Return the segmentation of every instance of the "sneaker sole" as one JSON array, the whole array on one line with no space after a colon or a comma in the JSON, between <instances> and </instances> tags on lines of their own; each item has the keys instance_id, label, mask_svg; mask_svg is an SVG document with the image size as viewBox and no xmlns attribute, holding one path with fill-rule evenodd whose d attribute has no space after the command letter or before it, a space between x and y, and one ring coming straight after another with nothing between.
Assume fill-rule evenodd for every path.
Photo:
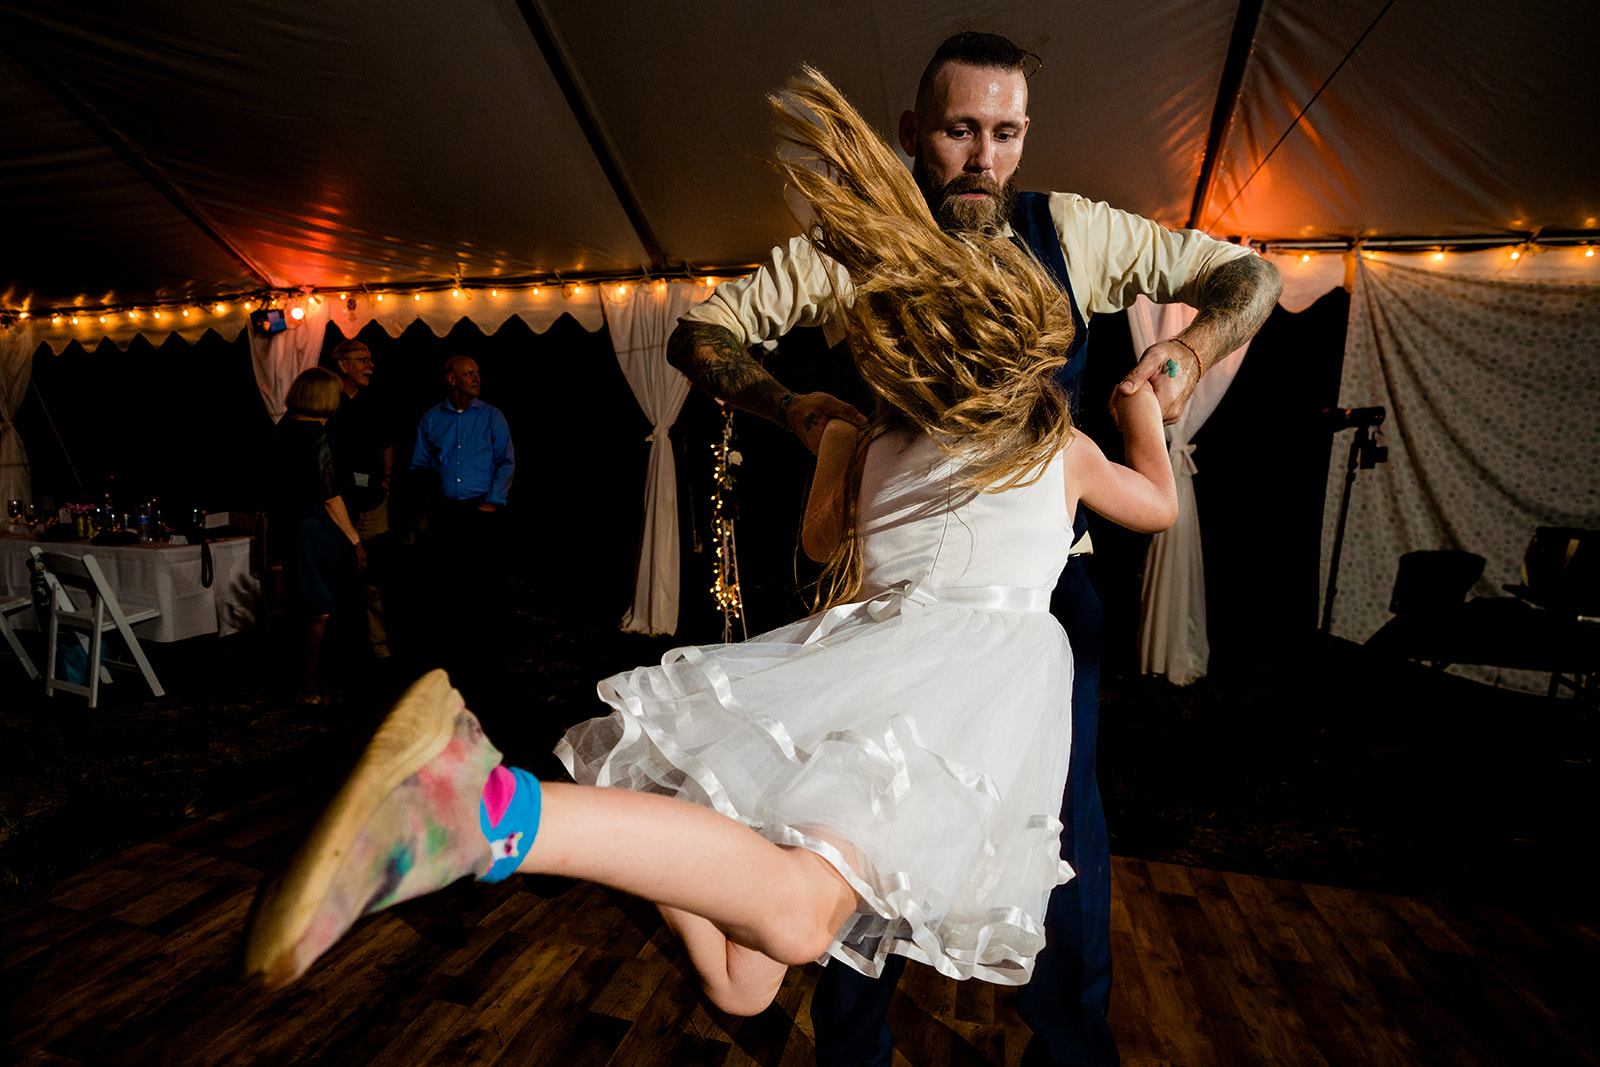
<instances>
[{"instance_id":1,"label":"sneaker sole","mask_svg":"<svg viewBox=\"0 0 1600 1067\"><path fill-rule=\"evenodd\" d=\"M246 976L261 975L270 990L298 977L301 972L295 965L294 950L308 929L350 845L384 799L446 748L453 736L456 718L466 706L443 670L434 669L409 687L375 732L355 766L281 876L264 887L257 898L247 934L244 959Z\"/></svg>"}]
</instances>

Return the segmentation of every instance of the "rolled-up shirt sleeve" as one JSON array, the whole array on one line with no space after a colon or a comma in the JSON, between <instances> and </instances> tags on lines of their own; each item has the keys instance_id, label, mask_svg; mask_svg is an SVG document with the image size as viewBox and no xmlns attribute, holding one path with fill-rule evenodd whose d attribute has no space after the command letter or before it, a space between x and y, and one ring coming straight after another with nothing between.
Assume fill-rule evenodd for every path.
<instances>
[{"instance_id":1,"label":"rolled-up shirt sleeve","mask_svg":"<svg viewBox=\"0 0 1600 1067\"><path fill-rule=\"evenodd\" d=\"M744 347L780 337L797 327L825 324L832 318L839 299L853 300L853 290L847 273L838 262L821 256L803 236L798 236L772 251L771 259L751 275L718 286L710 297L681 317L680 322L714 325L729 329Z\"/></svg>"},{"instance_id":2,"label":"rolled-up shirt sleeve","mask_svg":"<svg viewBox=\"0 0 1600 1067\"><path fill-rule=\"evenodd\" d=\"M1144 295L1158 303L1182 302L1198 307L1200 289L1209 273L1221 264L1253 253L1246 247L1220 241L1193 229L1171 230L1145 218L1069 193L1052 193L1049 205L1063 247L1074 292L1086 313L1114 312L1131 306L1137 296Z\"/></svg>"}]
</instances>

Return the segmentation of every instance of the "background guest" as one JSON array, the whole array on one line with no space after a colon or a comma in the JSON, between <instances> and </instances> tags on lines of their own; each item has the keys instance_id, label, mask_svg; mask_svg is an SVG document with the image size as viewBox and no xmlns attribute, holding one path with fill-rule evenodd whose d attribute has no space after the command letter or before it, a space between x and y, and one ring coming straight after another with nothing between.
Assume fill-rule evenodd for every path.
<instances>
[{"instance_id":1,"label":"background guest","mask_svg":"<svg viewBox=\"0 0 1600 1067\"><path fill-rule=\"evenodd\" d=\"M367 565L360 582L366 621L366 640L374 658L387 659L390 655L382 586L388 581L391 560L389 502L394 454L390 423L380 399L369 389L375 367L372 353L363 342L353 339L341 342L331 353L333 364L342 381L343 398L336 413L327 420L327 431L341 494L350 513L351 522L367 554Z\"/></svg>"},{"instance_id":2,"label":"background guest","mask_svg":"<svg viewBox=\"0 0 1600 1067\"><path fill-rule=\"evenodd\" d=\"M293 608L304 616L300 688L296 698L307 703L327 703L327 696L316 684L317 663L329 616L337 609L339 584L365 568L365 551L341 495L326 430L328 419L338 410L342 394L341 376L318 366L298 375L287 393L287 413L274 432L271 467L275 487L271 529L284 565L287 587Z\"/></svg>"},{"instance_id":3,"label":"background guest","mask_svg":"<svg viewBox=\"0 0 1600 1067\"><path fill-rule=\"evenodd\" d=\"M476 361L457 355L445 363L446 399L422 414L410 465L413 472L424 472L430 482L427 509L426 583L435 593L429 614L438 629L437 652L446 667L461 667L470 651L493 653L504 627L496 625L496 600L490 593L491 583L480 564L464 574L463 565L469 561L494 561L504 547L504 514L514 469L514 447L505 415L479 398L483 382ZM466 645L470 635L489 644L475 650Z\"/></svg>"}]
</instances>

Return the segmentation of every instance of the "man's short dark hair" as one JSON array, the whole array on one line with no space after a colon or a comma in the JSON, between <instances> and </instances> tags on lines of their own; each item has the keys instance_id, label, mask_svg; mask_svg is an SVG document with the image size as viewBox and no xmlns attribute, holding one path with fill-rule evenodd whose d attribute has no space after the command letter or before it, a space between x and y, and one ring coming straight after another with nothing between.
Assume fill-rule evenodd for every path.
<instances>
[{"instance_id":1,"label":"man's short dark hair","mask_svg":"<svg viewBox=\"0 0 1600 1067\"><path fill-rule=\"evenodd\" d=\"M924 71L918 89L917 100L921 100L929 92L938 73L945 65L953 62L984 69L1000 69L1012 72L1024 71L1032 54L1002 35L973 31L963 31L948 38L939 45Z\"/></svg>"}]
</instances>

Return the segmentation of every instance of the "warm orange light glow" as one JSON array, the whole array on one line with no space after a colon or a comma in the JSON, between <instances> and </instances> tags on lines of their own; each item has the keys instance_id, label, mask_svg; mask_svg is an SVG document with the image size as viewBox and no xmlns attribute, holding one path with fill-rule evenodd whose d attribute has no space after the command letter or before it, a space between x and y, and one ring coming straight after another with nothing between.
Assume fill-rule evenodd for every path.
<instances>
[{"instance_id":1,"label":"warm orange light glow","mask_svg":"<svg viewBox=\"0 0 1600 1067\"><path fill-rule=\"evenodd\" d=\"M62 321L62 316L57 314L52 317L52 325L60 325Z\"/></svg>"},{"instance_id":2,"label":"warm orange light glow","mask_svg":"<svg viewBox=\"0 0 1600 1067\"><path fill-rule=\"evenodd\" d=\"M25 320L29 318L29 314L26 310L19 313L19 320Z\"/></svg>"},{"instance_id":3,"label":"warm orange light glow","mask_svg":"<svg viewBox=\"0 0 1600 1067\"><path fill-rule=\"evenodd\" d=\"M164 318L164 313L158 309L154 313L154 318L158 320Z\"/></svg>"},{"instance_id":4,"label":"warm orange light glow","mask_svg":"<svg viewBox=\"0 0 1600 1067\"><path fill-rule=\"evenodd\" d=\"M1303 254L1301 258L1302 263L1309 262L1310 258L1311 258L1309 254Z\"/></svg>"},{"instance_id":5,"label":"warm orange light glow","mask_svg":"<svg viewBox=\"0 0 1600 1067\"><path fill-rule=\"evenodd\" d=\"M498 289L491 289L491 297L498 297Z\"/></svg>"},{"instance_id":6,"label":"warm orange light glow","mask_svg":"<svg viewBox=\"0 0 1600 1067\"><path fill-rule=\"evenodd\" d=\"M414 293L413 296L414 301L420 301L421 297L421 293Z\"/></svg>"},{"instance_id":7,"label":"warm orange light glow","mask_svg":"<svg viewBox=\"0 0 1600 1067\"><path fill-rule=\"evenodd\" d=\"M1589 248L1585 253L1586 258L1591 258L1595 256L1595 251L1593 248Z\"/></svg>"},{"instance_id":8,"label":"warm orange light glow","mask_svg":"<svg viewBox=\"0 0 1600 1067\"><path fill-rule=\"evenodd\" d=\"M458 288L452 288L451 292L452 298L459 297L460 293Z\"/></svg>"},{"instance_id":9,"label":"warm orange light glow","mask_svg":"<svg viewBox=\"0 0 1600 1067\"><path fill-rule=\"evenodd\" d=\"M74 315L71 320L72 324L76 325L79 324L79 320L78 316Z\"/></svg>"},{"instance_id":10,"label":"warm orange light glow","mask_svg":"<svg viewBox=\"0 0 1600 1067\"><path fill-rule=\"evenodd\" d=\"M1509 258L1513 260L1519 259L1521 254L1520 251L1514 250L1510 253Z\"/></svg>"},{"instance_id":11,"label":"warm orange light glow","mask_svg":"<svg viewBox=\"0 0 1600 1067\"><path fill-rule=\"evenodd\" d=\"M182 312L182 316L186 318L189 317L190 313L186 307Z\"/></svg>"},{"instance_id":12,"label":"warm orange light glow","mask_svg":"<svg viewBox=\"0 0 1600 1067\"><path fill-rule=\"evenodd\" d=\"M226 305L219 303L215 306L215 310L218 315L223 314L226 310Z\"/></svg>"},{"instance_id":13,"label":"warm orange light glow","mask_svg":"<svg viewBox=\"0 0 1600 1067\"><path fill-rule=\"evenodd\" d=\"M303 319L305 313L302 307L295 307L290 310L291 317L297 320Z\"/></svg>"},{"instance_id":14,"label":"warm orange light glow","mask_svg":"<svg viewBox=\"0 0 1600 1067\"><path fill-rule=\"evenodd\" d=\"M384 299L384 294L380 293L376 295L376 301L381 303Z\"/></svg>"},{"instance_id":15,"label":"warm orange light glow","mask_svg":"<svg viewBox=\"0 0 1600 1067\"><path fill-rule=\"evenodd\" d=\"M1445 253L1441 251L1434 253L1433 257L1435 261L1442 261L1445 257Z\"/></svg>"}]
</instances>

